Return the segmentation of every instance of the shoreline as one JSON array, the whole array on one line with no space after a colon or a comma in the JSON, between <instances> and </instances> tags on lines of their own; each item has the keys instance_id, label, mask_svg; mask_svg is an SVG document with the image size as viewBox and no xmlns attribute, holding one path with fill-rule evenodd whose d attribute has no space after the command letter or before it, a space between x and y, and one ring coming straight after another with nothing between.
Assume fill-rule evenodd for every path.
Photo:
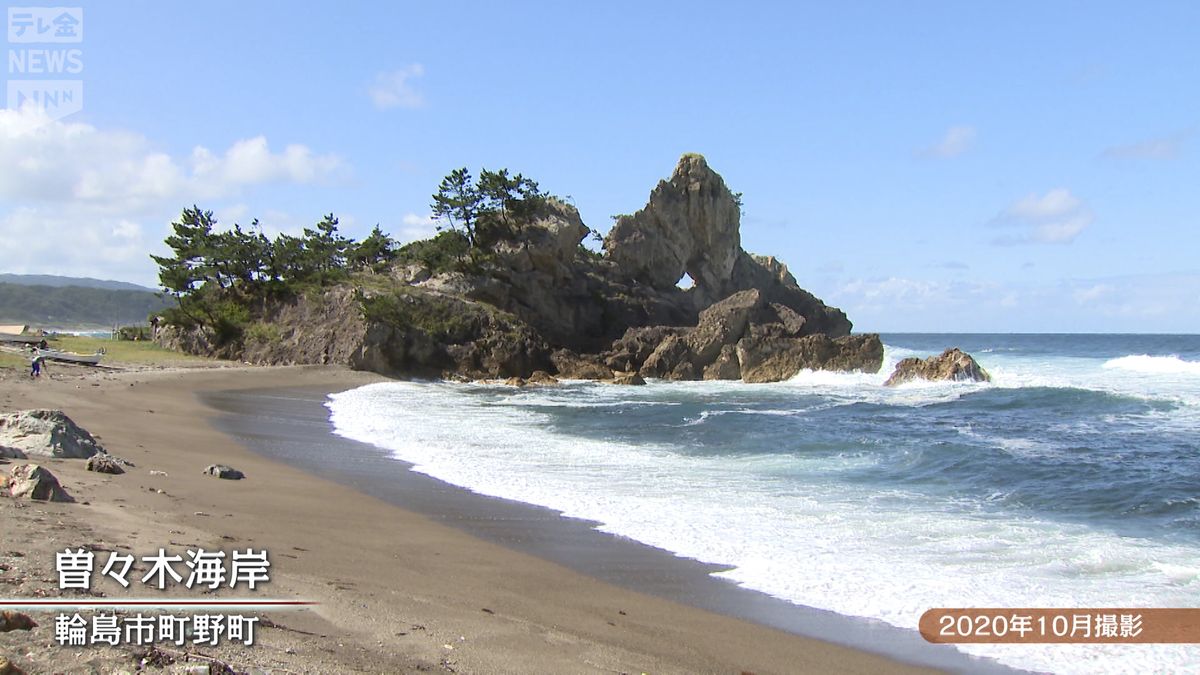
<instances>
[{"instance_id":1,"label":"shoreline","mask_svg":"<svg viewBox=\"0 0 1200 675\"><path fill-rule=\"evenodd\" d=\"M491 543L541 558L607 583L792 634L871 653L911 665L954 672L995 673L1023 672L998 663L966 655L947 645L929 644L917 633L880 622L791 603L712 575L731 567L698 561L622 536L597 530L595 521L569 517L547 507L481 494L415 471L412 463L392 457L386 449L336 435L325 404L328 395L339 391L326 388L258 389L202 393L200 399L223 414L212 423L257 453L328 478ZM255 437L264 425L277 427L264 437L277 440L285 417L291 423L321 420L325 438L319 440L320 452L309 451L316 441L298 438L289 443L265 442ZM355 458L352 462L333 460L332 456Z\"/></svg>"},{"instance_id":2,"label":"shoreline","mask_svg":"<svg viewBox=\"0 0 1200 675\"><path fill-rule=\"evenodd\" d=\"M201 403L199 392L306 389L334 391L383 380L377 376L328 367L263 368L259 367L88 373L84 376L62 375L38 382L14 379L2 394L3 409L59 408L97 437L110 453L136 463L124 476L86 473L80 460L42 460L79 502L72 504L3 502L11 534L3 547L17 564L4 575L25 574L9 589L14 597L63 593L52 586L53 552L80 545L144 554L166 545L229 549L250 546L270 549L273 565L269 596L318 601L313 609L268 615L277 627L262 630L254 647L227 645L205 651L241 668L260 667L295 672L410 672L420 670L469 672L930 672L889 658L793 634L614 585L525 552L528 548L497 545L430 517L394 505L301 468L261 456L217 428L219 412ZM39 629L0 634L0 652L31 672L78 667L86 663L129 664L130 654L116 647L62 648L53 643L52 617L44 616ZM201 475L211 463L225 463L246 472L246 480L228 482ZM319 436L306 427L300 435L319 446L334 437L323 414ZM260 434L258 442L279 442L279 435ZM188 595L183 588L164 595Z\"/></svg>"}]
</instances>

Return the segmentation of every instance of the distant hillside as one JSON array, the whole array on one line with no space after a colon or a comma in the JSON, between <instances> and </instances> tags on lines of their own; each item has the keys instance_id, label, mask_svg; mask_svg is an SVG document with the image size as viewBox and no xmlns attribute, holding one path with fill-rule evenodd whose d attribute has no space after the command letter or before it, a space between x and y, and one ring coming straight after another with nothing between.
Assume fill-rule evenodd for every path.
<instances>
[{"instance_id":1,"label":"distant hillside","mask_svg":"<svg viewBox=\"0 0 1200 675\"><path fill-rule=\"evenodd\" d=\"M102 325L144 323L150 313L172 305L174 301L160 298L148 290L117 290L71 286L30 285L0 282L0 323L64 326L87 324ZM137 289L142 288L131 284L124 284ZM123 282L100 282L118 284Z\"/></svg>"},{"instance_id":2,"label":"distant hillside","mask_svg":"<svg viewBox=\"0 0 1200 675\"><path fill-rule=\"evenodd\" d=\"M57 287L64 287L69 286L100 289L151 292L157 290L127 282L89 278L80 278L51 275L31 274L20 274L0 273L0 283Z\"/></svg>"}]
</instances>

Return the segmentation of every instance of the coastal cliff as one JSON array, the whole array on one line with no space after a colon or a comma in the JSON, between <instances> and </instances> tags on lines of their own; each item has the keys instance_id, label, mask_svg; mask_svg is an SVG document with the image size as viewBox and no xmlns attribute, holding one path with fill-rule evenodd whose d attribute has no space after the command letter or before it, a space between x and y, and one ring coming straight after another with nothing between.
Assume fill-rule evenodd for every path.
<instances>
[{"instance_id":1,"label":"coastal cliff","mask_svg":"<svg viewBox=\"0 0 1200 675\"><path fill-rule=\"evenodd\" d=\"M845 314L802 289L782 261L745 252L740 241L741 200L699 154L682 156L671 176L652 189L647 204L634 214L618 217L599 255L581 245L590 232L573 206L552 197L536 200L527 210L506 212L495 221L486 252L466 265L447 266L421 257L398 260L381 270L356 276L330 287L263 302L249 326L231 339L201 325L168 325L158 332L158 341L172 348L265 364L343 364L388 375L463 378L527 377L540 370L566 377L609 379L634 373L647 377L684 380L727 379L763 382L790 378L802 369L879 371L883 347L876 335L851 335L852 324ZM695 283L688 289L677 285L686 273Z\"/></svg>"}]
</instances>

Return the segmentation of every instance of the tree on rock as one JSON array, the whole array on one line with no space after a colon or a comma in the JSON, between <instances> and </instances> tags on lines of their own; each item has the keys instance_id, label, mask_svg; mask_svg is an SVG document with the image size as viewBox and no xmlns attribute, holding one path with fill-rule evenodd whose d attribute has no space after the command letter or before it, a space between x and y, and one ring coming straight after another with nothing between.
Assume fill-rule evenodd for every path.
<instances>
[{"instance_id":1,"label":"tree on rock","mask_svg":"<svg viewBox=\"0 0 1200 675\"><path fill-rule=\"evenodd\" d=\"M543 206L549 195L541 190L537 182L520 174L510 175L507 169L492 171L485 168L481 170L478 180L474 181L468 169L464 167L453 171L442 180L437 193L433 195L431 206L434 219L447 226L453 231L461 231L467 240L472 261L478 262L481 252L492 247L497 242L511 235L513 225L530 218Z\"/></svg>"},{"instance_id":2,"label":"tree on rock","mask_svg":"<svg viewBox=\"0 0 1200 675\"><path fill-rule=\"evenodd\" d=\"M397 246L395 241L383 233L377 224L368 236L350 251L348 255L348 262L353 269L374 272L379 271L397 258Z\"/></svg>"},{"instance_id":3,"label":"tree on rock","mask_svg":"<svg viewBox=\"0 0 1200 675\"><path fill-rule=\"evenodd\" d=\"M476 228L483 198L467 168L464 167L453 171L442 180L431 204L432 214L435 220L448 224L452 230L461 230L466 237L472 251L476 246Z\"/></svg>"}]
</instances>

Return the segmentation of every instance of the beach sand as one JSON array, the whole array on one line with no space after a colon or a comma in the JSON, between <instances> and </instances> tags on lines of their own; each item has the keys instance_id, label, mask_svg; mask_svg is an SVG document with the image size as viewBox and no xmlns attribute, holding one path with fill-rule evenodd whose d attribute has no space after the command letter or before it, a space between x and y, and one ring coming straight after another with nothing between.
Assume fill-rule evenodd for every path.
<instances>
[{"instance_id":1,"label":"beach sand","mask_svg":"<svg viewBox=\"0 0 1200 675\"><path fill-rule=\"evenodd\" d=\"M256 667L284 672L659 673L872 673L930 672L884 657L779 630L627 588L526 552L517 541L502 545L299 468L251 451L216 425L220 414L201 400L235 390L303 388L314 391L338 391L381 379L376 376L331 367L225 368L125 372L56 370L53 380L6 379L0 403L4 410L58 408L99 438L108 451L137 465L122 476L87 473L81 460L43 461L77 500L77 504L1 501L0 593L8 597L58 596L54 552L81 546L145 555L159 550L266 548L272 556L271 582L255 591L254 597L313 600L315 607L264 614L278 627L260 627L253 646L225 645L195 650L241 669ZM133 669L135 648L61 647L53 643L53 613L32 613L42 626L34 630L0 633L0 653L30 672L113 672L117 667ZM246 473L245 481L225 481L201 474L212 463L228 464ZM128 593L111 583L99 587L108 595L154 596L160 591L135 584ZM168 589L165 595L202 599L208 597L181 587ZM163 651L181 658L182 650L166 644Z\"/></svg>"}]
</instances>

